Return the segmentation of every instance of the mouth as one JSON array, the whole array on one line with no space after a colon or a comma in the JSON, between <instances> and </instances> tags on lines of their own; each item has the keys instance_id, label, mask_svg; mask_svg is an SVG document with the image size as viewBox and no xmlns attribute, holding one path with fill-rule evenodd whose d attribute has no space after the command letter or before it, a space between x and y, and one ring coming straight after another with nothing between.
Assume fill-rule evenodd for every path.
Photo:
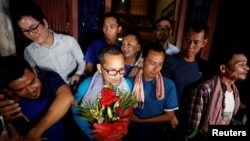
<instances>
[{"instance_id":1,"label":"mouth","mask_svg":"<svg viewBox=\"0 0 250 141\"><path fill-rule=\"evenodd\" d=\"M37 90L34 91L26 95L29 97L31 97L36 98L38 94L37 95Z\"/></svg>"}]
</instances>

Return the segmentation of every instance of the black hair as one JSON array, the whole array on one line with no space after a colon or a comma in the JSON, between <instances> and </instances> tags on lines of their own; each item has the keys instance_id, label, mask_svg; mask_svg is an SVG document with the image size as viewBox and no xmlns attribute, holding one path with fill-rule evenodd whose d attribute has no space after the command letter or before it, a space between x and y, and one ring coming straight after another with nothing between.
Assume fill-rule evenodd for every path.
<instances>
[{"instance_id":1,"label":"black hair","mask_svg":"<svg viewBox=\"0 0 250 141\"><path fill-rule=\"evenodd\" d=\"M196 32L199 33L204 31L204 38L206 39L208 34L209 28L207 24L203 22L199 21L194 21L189 24L188 25L186 28L185 33L184 31L184 36L185 36L187 32L191 29Z\"/></svg>"},{"instance_id":2,"label":"black hair","mask_svg":"<svg viewBox=\"0 0 250 141\"><path fill-rule=\"evenodd\" d=\"M104 19L112 17L113 18L115 18L119 28L120 25L121 27L121 21L120 16L116 13L111 11L106 13L105 13L103 18L102 21L101 25L102 27L104 23Z\"/></svg>"},{"instance_id":3,"label":"black hair","mask_svg":"<svg viewBox=\"0 0 250 141\"><path fill-rule=\"evenodd\" d=\"M22 58L15 56L4 56L0 58L0 86L1 90L6 87L7 87L10 82L18 79L24 75L24 72L26 68L32 72L34 72L31 66Z\"/></svg>"},{"instance_id":4,"label":"black hair","mask_svg":"<svg viewBox=\"0 0 250 141\"><path fill-rule=\"evenodd\" d=\"M142 57L145 58L146 58L151 50L158 52L162 52L164 55L165 57L165 50L160 43L155 42L151 42L146 44L145 45L142 50Z\"/></svg>"},{"instance_id":5,"label":"black hair","mask_svg":"<svg viewBox=\"0 0 250 141\"><path fill-rule=\"evenodd\" d=\"M104 58L104 54L117 55L123 54L122 53L121 48L115 45L107 45L102 48L101 49L99 52L98 57L98 61L100 64L104 64L104 60L105 62Z\"/></svg>"},{"instance_id":6,"label":"black hair","mask_svg":"<svg viewBox=\"0 0 250 141\"><path fill-rule=\"evenodd\" d=\"M21 1L16 1L14 5L13 3L12 11L12 15L13 19L17 22L21 20L23 16L30 16L32 17L44 25L43 19L46 19L46 17L42 9L37 3L32 0L23 0Z\"/></svg>"},{"instance_id":7,"label":"black hair","mask_svg":"<svg viewBox=\"0 0 250 141\"><path fill-rule=\"evenodd\" d=\"M167 17L162 17L158 19L154 22L153 27L155 29L158 23L162 21L166 21L165 20L169 22L170 23L170 27L171 29L173 24L171 19Z\"/></svg>"},{"instance_id":8,"label":"black hair","mask_svg":"<svg viewBox=\"0 0 250 141\"><path fill-rule=\"evenodd\" d=\"M214 62L215 72L215 74L219 74L220 72L220 65L228 65L231 60L232 60L233 56L239 54L244 54L245 56L245 51L240 48L224 48L220 50L215 57L216 57L216 62Z\"/></svg>"},{"instance_id":9,"label":"black hair","mask_svg":"<svg viewBox=\"0 0 250 141\"><path fill-rule=\"evenodd\" d=\"M130 29L129 29L123 32L122 37L123 38L128 35L133 35L137 38L136 39L141 46L142 42L141 36L138 31L132 28Z\"/></svg>"}]
</instances>

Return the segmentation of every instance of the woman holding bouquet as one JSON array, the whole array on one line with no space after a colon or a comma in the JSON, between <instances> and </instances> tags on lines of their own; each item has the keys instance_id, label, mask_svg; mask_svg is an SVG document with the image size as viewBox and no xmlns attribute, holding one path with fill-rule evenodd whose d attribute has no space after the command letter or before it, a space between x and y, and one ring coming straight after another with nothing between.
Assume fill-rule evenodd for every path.
<instances>
[{"instance_id":1,"label":"woman holding bouquet","mask_svg":"<svg viewBox=\"0 0 250 141\"><path fill-rule=\"evenodd\" d=\"M73 107L72 110L74 117L75 121L82 131L88 136L91 141L97 138L101 138L101 140L113 140L118 140L126 134L127 130L126 131L127 127L121 131L125 131L124 134L113 134L118 138L114 139L109 135L120 130L115 128L111 133L106 133L107 135L106 139L100 133L105 133L96 128L102 124L95 124L98 123L102 123L105 118L97 118L94 120L88 120L93 119L93 115L97 117L106 113L105 111L101 111L104 109L98 109L102 105L98 105L96 112L96 109L80 110L84 108L93 106L97 102L101 102L100 98L105 96L100 94L103 90L105 86L109 85L110 87L114 87L118 89L121 89L130 93L132 89L132 84L130 80L123 77L125 70L124 56L123 55L120 48L119 48L114 45L107 45L100 50L98 58L99 62L97 65L97 70L93 76L87 78L81 82L78 88L77 92L75 96L75 100L78 106ZM116 96L111 97L118 101L120 98ZM111 110L107 112L109 116L115 113L111 112ZM87 115L90 110L92 115L88 117ZM119 102L116 102L116 107L119 107ZM125 124L126 126L128 123L128 117ZM119 115L117 119L120 119ZM92 125L94 125L94 131ZM122 121L122 119L118 121Z\"/></svg>"}]
</instances>

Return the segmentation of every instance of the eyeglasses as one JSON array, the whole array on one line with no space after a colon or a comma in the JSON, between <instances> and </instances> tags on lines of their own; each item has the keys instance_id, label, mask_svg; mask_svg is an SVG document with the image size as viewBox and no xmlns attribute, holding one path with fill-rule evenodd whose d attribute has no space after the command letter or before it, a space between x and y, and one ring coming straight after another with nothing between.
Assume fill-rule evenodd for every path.
<instances>
[{"instance_id":1,"label":"eyeglasses","mask_svg":"<svg viewBox=\"0 0 250 141\"><path fill-rule=\"evenodd\" d=\"M154 29L159 32L167 32L172 28L167 27L165 28L161 28L159 27Z\"/></svg>"},{"instance_id":2,"label":"eyeglasses","mask_svg":"<svg viewBox=\"0 0 250 141\"><path fill-rule=\"evenodd\" d=\"M38 27L39 29L40 21L38 25L34 27L29 29L30 30L23 30L22 32L25 34L29 35L31 33L37 33L39 31Z\"/></svg>"},{"instance_id":3,"label":"eyeglasses","mask_svg":"<svg viewBox=\"0 0 250 141\"><path fill-rule=\"evenodd\" d=\"M113 76L117 75L118 71L120 75L124 75L125 73L125 69L123 68L119 70L109 70L105 68L102 66L101 67L109 74L107 75Z\"/></svg>"}]
</instances>

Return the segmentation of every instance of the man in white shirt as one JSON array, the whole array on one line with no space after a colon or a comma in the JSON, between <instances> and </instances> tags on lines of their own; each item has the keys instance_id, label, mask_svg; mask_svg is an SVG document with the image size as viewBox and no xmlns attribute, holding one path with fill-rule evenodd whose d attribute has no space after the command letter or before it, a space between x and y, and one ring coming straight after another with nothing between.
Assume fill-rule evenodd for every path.
<instances>
[{"instance_id":1,"label":"man in white shirt","mask_svg":"<svg viewBox=\"0 0 250 141\"><path fill-rule=\"evenodd\" d=\"M165 17L163 17L155 21L154 26L153 34L154 32L155 41L161 44L165 49L165 53L168 55L173 55L179 53L179 48L169 42L168 39L171 34L172 30L172 24L171 20Z\"/></svg>"}]
</instances>

